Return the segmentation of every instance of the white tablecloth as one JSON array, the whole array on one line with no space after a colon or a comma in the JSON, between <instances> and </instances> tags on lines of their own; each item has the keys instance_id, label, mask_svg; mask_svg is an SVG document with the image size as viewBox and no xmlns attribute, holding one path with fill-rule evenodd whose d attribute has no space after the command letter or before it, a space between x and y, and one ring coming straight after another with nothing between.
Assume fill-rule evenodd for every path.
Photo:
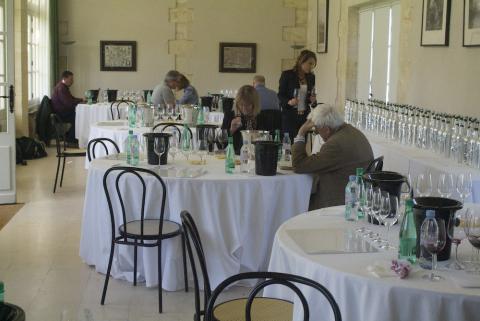
<instances>
[{"instance_id":1,"label":"white tablecloth","mask_svg":"<svg viewBox=\"0 0 480 321\"><path fill-rule=\"evenodd\" d=\"M480 203L480 171L476 169L460 164L452 160L444 158L434 152L400 144L366 132L366 135L371 145L375 157L384 156L384 165L383 170L398 172L406 176L410 173L412 179L416 179L419 173L432 173L432 178L434 195L436 195L437 188L437 179L440 173L451 173L455 175L462 173L471 173L473 184L472 196L466 200L476 203ZM313 152L317 152L321 144L321 139L318 135L314 137ZM456 193L451 197L459 199Z\"/></svg>"},{"instance_id":2,"label":"white tablecloth","mask_svg":"<svg viewBox=\"0 0 480 321\"><path fill-rule=\"evenodd\" d=\"M345 222L343 218L343 207L336 207L316 211L295 217L283 224L276 233L268 271L291 273L312 279L323 285L332 293L340 308L343 321L438 321L442 320L469 321L479 320L480 306L480 288L461 288L450 278L452 271L438 271L446 279L439 282L431 282L421 278L427 271L419 270L406 279L402 280L395 276L379 278L373 276L367 271L367 267L377 261L387 263L398 255L396 251L354 254L321 254L307 255L291 236L292 230L347 228L352 231L362 223ZM329 306L321 294L307 287L300 287L310 304L310 315L315 316L315 320L334 320ZM280 287L274 286L266 288L264 295L292 300L293 296L290 291ZM303 320L303 313L300 303L295 300L295 320ZM398 242L398 228L396 225L390 233L392 243ZM461 245L459 252L470 253L470 245ZM381 231L384 235L385 227Z\"/></svg>"},{"instance_id":3,"label":"white tablecloth","mask_svg":"<svg viewBox=\"0 0 480 321\"><path fill-rule=\"evenodd\" d=\"M89 140L90 129L91 125L96 123L102 121L112 120L110 109L110 103L99 103L90 105L86 104L78 104L76 108L75 131L75 137L78 139L80 148L86 148ZM120 108L121 116L123 118L125 118L126 110L126 105L123 104ZM116 116L116 108L114 112Z\"/></svg>"},{"instance_id":4,"label":"white tablecloth","mask_svg":"<svg viewBox=\"0 0 480 321\"><path fill-rule=\"evenodd\" d=\"M240 272L266 270L275 231L286 220L308 209L312 180L311 176L283 172L276 176L268 177L239 174L224 174L224 160L208 158L206 169L208 174L195 178L185 178L165 177L167 188L167 200L165 218L179 222L182 209L190 211L199 229L205 251L212 286L216 286L227 277ZM88 176L83 214L80 248L80 255L87 264L95 266L96 271L106 274L110 244L110 218L102 183L105 170L120 161L97 159L92 162L88 172ZM180 238L165 241L162 260L163 266L163 285L165 290L176 290L182 287L183 280ZM138 255L138 271L140 280L146 279L147 286L157 285L157 253L155 249L140 249ZM117 246L112 269L113 277L131 281L133 277L133 248L125 246ZM160 208L160 184L150 179L147 181L149 193L146 199L146 213L153 213ZM139 187L131 176L121 187L129 192L127 208L138 208L140 202ZM175 166L186 165L186 161L176 161ZM118 227L121 214L116 211Z\"/></svg>"}]
</instances>

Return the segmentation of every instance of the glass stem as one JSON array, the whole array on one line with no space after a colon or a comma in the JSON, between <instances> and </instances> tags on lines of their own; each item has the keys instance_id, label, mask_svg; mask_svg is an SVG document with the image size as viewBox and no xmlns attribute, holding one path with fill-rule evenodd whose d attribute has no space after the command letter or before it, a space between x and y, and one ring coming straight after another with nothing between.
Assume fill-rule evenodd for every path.
<instances>
[{"instance_id":1,"label":"glass stem","mask_svg":"<svg viewBox=\"0 0 480 321\"><path fill-rule=\"evenodd\" d=\"M456 245L455 249L455 259L458 265L459 262L458 257L458 248L459 244L458 242L454 244Z\"/></svg>"},{"instance_id":2,"label":"glass stem","mask_svg":"<svg viewBox=\"0 0 480 321\"><path fill-rule=\"evenodd\" d=\"M437 267L437 255L436 253L432 255L432 275L434 275L434 273Z\"/></svg>"}]
</instances>

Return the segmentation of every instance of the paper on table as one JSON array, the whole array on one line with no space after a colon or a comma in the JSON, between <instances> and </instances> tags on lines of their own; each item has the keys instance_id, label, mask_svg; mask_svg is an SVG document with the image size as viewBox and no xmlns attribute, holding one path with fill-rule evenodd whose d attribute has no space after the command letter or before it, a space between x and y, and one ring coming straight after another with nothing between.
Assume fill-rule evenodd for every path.
<instances>
[{"instance_id":1,"label":"paper on table","mask_svg":"<svg viewBox=\"0 0 480 321\"><path fill-rule=\"evenodd\" d=\"M307 254L334 254L357 253L368 253L377 252L379 251L364 239L351 230L336 228L330 229L297 229L287 230L287 233L298 246Z\"/></svg>"}]
</instances>

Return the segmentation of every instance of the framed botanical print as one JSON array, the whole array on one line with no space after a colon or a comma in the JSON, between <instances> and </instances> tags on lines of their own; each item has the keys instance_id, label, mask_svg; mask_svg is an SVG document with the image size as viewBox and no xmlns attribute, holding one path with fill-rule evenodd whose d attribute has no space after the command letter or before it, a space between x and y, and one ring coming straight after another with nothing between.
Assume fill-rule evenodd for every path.
<instances>
[{"instance_id":1,"label":"framed botanical print","mask_svg":"<svg viewBox=\"0 0 480 321\"><path fill-rule=\"evenodd\" d=\"M317 0L317 53L326 53L328 45L328 29L329 7L329 0Z\"/></svg>"},{"instance_id":2,"label":"framed botanical print","mask_svg":"<svg viewBox=\"0 0 480 321\"><path fill-rule=\"evenodd\" d=\"M480 0L464 0L464 9L463 32L463 46L467 47L480 46Z\"/></svg>"},{"instance_id":3,"label":"framed botanical print","mask_svg":"<svg viewBox=\"0 0 480 321\"><path fill-rule=\"evenodd\" d=\"M421 46L449 46L449 32L450 18L451 0L423 0L422 24L421 37Z\"/></svg>"},{"instance_id":4,"label":"framed botanical print","mask_svg":"<svg viewBox=\"0 0 480 321\"><path fill-rule=\"evenodd\" d=\"M136 51L137 47L136 41L100 41L100 71L136 71L137 62L136 61L137 55Z\"/></svg>"},{"instance_id":5,"label":"framed botanical print","mask_svg":"<svg viewBox=\"0 0 480 321\"><path fill-rule=\"evenodd\" d=\"M219 72L246 73L256 73L256 43L220 43L219 62Z\"/></svg>"}]
</instances>

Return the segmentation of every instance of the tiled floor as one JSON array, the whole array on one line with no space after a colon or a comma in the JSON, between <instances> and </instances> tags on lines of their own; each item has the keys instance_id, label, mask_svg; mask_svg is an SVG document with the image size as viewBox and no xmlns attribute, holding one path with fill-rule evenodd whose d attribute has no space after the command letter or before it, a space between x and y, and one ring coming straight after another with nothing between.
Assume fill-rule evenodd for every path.
<instances>
[{"instance_id":1,"label":"tiled floor","mask_svg":"<svg viewBox=\"0 0 480 321\"><path fill-rule=\"evenodd\" d=\"M193 309L194 299L193 292L164 292L164 314L158 314L157 288L147 288L141 284L134 288L132 284L123 281L111 280L109 284L106 306L99 305L104 277L82 262L78 254L86 174L83 157L67 163L63 187L57 190L57 194L52 194L53 180L56 164L53 150L49 150L49 157L28 162L28 166L17 166L18 201L27 203L0 232L0 280L4 281L6 300L23 307L26 312L28 321L78 321L88 320L86 314L91 314L94 321L123 320L141 321L160 320L165 321L182 320L193 320ZM228 298L246 294L247 288L237 288L229 291Z\"/></svg>"}]
</instances>

